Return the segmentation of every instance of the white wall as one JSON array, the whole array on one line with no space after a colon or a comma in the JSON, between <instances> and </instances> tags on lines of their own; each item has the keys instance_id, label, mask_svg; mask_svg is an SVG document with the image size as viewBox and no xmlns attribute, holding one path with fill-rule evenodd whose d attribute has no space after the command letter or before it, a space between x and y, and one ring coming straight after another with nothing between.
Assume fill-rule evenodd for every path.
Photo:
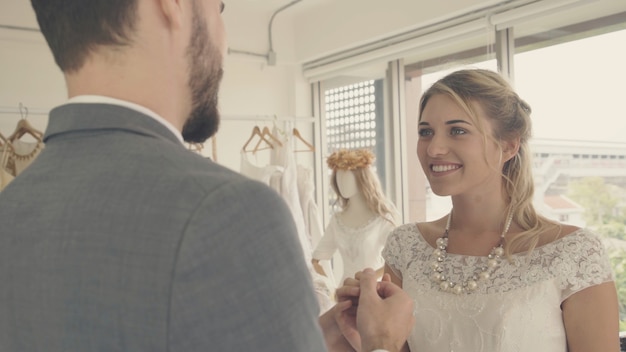
<instances>
[{"instance_id":1,"label":"white wall","mask_svg":"<svg viewBox=\"0 0 626 352\"><path fill-rule=\"evenodd\" d=\"M283 129L290 126L298 128L307 140L312 140L312 123L307 119L303 122L284 123L285 120L311 117L310 89L300 73L300 67L295 61L294 33L291 13L292 9L286 9L275 17L272 29L273 49L276 54L277 61L275 65L269 66L266 59L255 56L231 53L227 56L224 68L225 73L220 95L220 110L223 116L220 131L216 137L218 162L235 170L239 170L240 160L240 151L255 125L272 127L276 125ZM224 12L229 48L234 50L265 54L269 52L269 23L272 12L262 13L251 11L246 7L239 7L227 2L227 11ZM308 166L314 165L310 155L298 155L300 161ZM258 165L264 165L266 153L261 152L258 156ZM254 116L260 116L258 120L253 120ZM276 120L266 120L274 116Z\"/></svg>"},{"instance_id":2,"label":"white wall","mask_svg":"<svg viewBox=\"0 0 626 352\"><path fill-rule=\"evenodd\" d=\"M302 62L391 35L420 27L501 2L502 0L421 1L415 0L312 0L299 3L276 15L273 29L273 46L277 56L277 64L269 67L263 58L238 54L228 54L225 64L225 73L220 96L220 108L225 119L217 138L217 157L219 162L235 170L239 169L239 151L255 124L268 125L265 121L234 121L228 117L255 116L306 117L311 115L310 87L302 76L300 66ZM46 111L65 100L65 89L62 77L55 65L41 34L4 29L0 29L0 107L16 107L21 102L34 111ZM269 49L268 25L273 10L257 11L246 5L246 1L227 1L224 16L230 49L266 54ZM29 0L1 0L0 5L0 24L30 27L38 27ZM13 131L18 115L0 114L0 131L9 134ZM44 115L30 114L29 118L35 126L44 129L47 121ZM294 123L307 139L312 140L311 123ZM623 8L624 0L603 0L599 1ZM205 154L212 155L208 147Z\"/></svg>"},{"instance_id":3,"label":"white wall","mask_svg":"<svg viewBox=\"0 0 626 352\"><path fill-rule=\"evenodd\" d=\"M53 59L40 33L21 32L9 33L5 30L0 30L0 47L2 51L0 55L0 108L5 107L17 109L20 102L32 111L28 116L29 120L33 126L43 131L47 124L47 117L45 113L52 107L63 101L66 95L63 78L60 72L56 68ZM6 136L11 135L21 115L17 114L0 114L0 131Z\"/></svg>"},{"instance_id":4,"label":"white wall","mask_svg":"<svg viewBox=\"0 0 626 352\"><path fill-rule=\"evenodd\" d=\"M33 126L43 130L47 124L47 116L43 113L64 100L66 95L62 75L57 69L43 37L39 32L30 32L0 29L0 108L8 108L17 109L20 103L31 109L29 120ZM3 0L0 4L0 24L4 25L37 28L36 20L29 1L17 0ZM16 114L0 114L0 131L5 135L12 134L20 115Z\"/></svg>"},{"instance_id":5,"label":"white wall","mask_svg":"<svg viewBox=\"0 0 626 352\"><path fill-rule=\"evenodd\" d=\"M228 117L276 116L281 118L290 117L307 117L311 115L309 86L301 77L298 66L294 61L293 31L289 12L285 10L285 15L279 14L274 21L274 47L278 61L275 66L268 66L264 59L245 55L229 54L225 61L225 73L220 96L220 107L224 120L216 140L217 161L235 170L239 170L239 151L249 136L253 125L272 126L272 121L234 121ZM0 29L0 108L17 109L20 102L32 110L28 117L32 125L44 131L47 124L46 112L65 101L66 93L63 77L55 64L41 33ZM268 21L271 13L263 14L249 12L229 5L224 17L230 47L234 49L262 53L269 51ZM34 28L38 27L29 1L19 0L3 0L0 4L0 24ZM6 135L12 134L20 114L0 114L0 132ZM312 123L297 123L293 125L298 128L307 139L310 135ZM211 143L207 143L204 154L212 156ZM312 164L308 157L301 157L307 165Z\"/></svg>"}]
</instances>

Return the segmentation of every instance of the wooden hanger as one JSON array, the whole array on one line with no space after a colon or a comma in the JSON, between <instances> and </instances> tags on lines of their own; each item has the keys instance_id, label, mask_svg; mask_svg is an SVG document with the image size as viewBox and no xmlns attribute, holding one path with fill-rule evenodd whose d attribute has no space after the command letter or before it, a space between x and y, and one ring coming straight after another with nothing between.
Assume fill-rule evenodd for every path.
<instances>
[{"instance_id":1,"label":"wooden hanger","mask_svg":"<svg viewBox=\"0 0 626 352\"><path fill-rule=\"evenodd\" d=\"M269 143L273 149L276 145L278 146L282 146L282 144L278 138L273 134L272 133L267 126L262 129L261 135L262 140L259 141L255 147L254 152L259 151L257 150L268 149L266 148L259 149L260 144L263 140ZM272 141L270 142L268 141L266 137L270 137L268 138Z\"/></svg>"},{"instance_id":2,"label":"wooden hanger","mask_svg":"<svg viewBox=\"0 0 626 352\"><path fill-rule=\"evenodd\" d=\"M265 126L264 128L263 126L263 132L262 130L261 135L263 135L263 137L270 137L271 142L272 140L272 145L282 147L283 145L280 140L281 139L276 138L272 132L273 131L270 131L269 127ZM259 144L258 142L257 145Z\"/></svg>"},{"instance_id":3,"label":"wooden hanger","mask_svg":"<svg viewBox=\"0 0 626 352\"><path fill-rule=\"evenodd\" d=\"M35 128L30 124L26 118L28 114L28 109L20 103L19 109L22 116L18 122L15 131L8 138L9 141L12 142L19 139L25 135L25 134L29 134L33 137L39 142L43 142L43 133Z\"/></svg>"},{"instance_id":4,"label":"wooden hanger","mask_svg":"<svg viewBox=\"0 0 626 352\"><path fill-rule=\"evenodd\" d=\"M252 131L251 135L242 148L243 152L252 152L254 153L259 150L265 149L274 148L274 146L271 141L266 138L263 134L261 130L258 126L255 126ZM246 150L246 149L250 143L255 137L259 137L259 141L256 145L252 150ZM267 147L263 148L259 148L259 146L262 142L266 143Z\"/></svg>"},{"instance_id":5,"label":"wooden hanger","mask_svg":"<svg viewBox=\"0 0 626 352\"><path fill-rule=\"evenodd\" d=\"M293 130L292 132L294 136L306 145L307 149L301 150L296 150L293 152L313 152L315 151L315 147L310 143L303 138L297 128L293 128Z\"/></svg>"}]
</instances>

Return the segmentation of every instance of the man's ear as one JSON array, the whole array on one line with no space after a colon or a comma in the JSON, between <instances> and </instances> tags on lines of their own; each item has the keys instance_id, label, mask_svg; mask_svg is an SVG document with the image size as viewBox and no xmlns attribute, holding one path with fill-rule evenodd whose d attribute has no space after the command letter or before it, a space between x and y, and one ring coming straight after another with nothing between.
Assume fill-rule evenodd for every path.
<instances>
[{"instance_id":1,"label":"man's ear","mask_svg":"<svg viewBox=\"0 0 626 352\"><path fill-rule=\"evenodd\" d=\"M174 28L182 28L184 11L183 4L186 0L155 0L159 3L164 19Z\"/></svg>"},{"instance_id":2,"label":"man's ear","mask_svg":"<svg viewBox=\"0 0 626 352\"><path fill-rule=\"evenodd\" d=\"M503 142L502 146L503 150L503 155L504 163L512 158L518 153L520 145L520 139L519 137L508 141Z\"/></svg>"}]
</instances>

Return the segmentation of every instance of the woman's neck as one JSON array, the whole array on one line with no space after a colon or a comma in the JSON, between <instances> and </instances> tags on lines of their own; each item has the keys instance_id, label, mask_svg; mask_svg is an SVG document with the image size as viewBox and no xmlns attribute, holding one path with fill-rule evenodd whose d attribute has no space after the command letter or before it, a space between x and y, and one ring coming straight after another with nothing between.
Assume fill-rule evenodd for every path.
<instances>
[{"instance_id":1,"label":"woman's neck","mask_svg":"<svg viewBox=\"0 0 626 352\"><path fill-rule=\"evenodd\" d=\"M497 232L501 231L505 219L508 215L508 203L500 199L474 198L470 200L455 197L452 199L453 209L451 210L453 213L451 227L466 233L478 234L488 232Z\"/></svg>"}]
</instances>

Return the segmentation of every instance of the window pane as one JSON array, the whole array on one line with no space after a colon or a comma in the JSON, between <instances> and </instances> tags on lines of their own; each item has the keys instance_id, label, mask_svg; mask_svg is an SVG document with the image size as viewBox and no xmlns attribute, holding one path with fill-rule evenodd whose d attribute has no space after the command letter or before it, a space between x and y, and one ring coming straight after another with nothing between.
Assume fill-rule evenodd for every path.
<instances>
[{"instance_id":1,"label":"window pane","mask_svg":"<svg viewBox=\"0 0 626 352\"><path fill-rule=\"evenodd\" d=\"M626 80L626 52L621 44L626 42L626 29L563 43L520 53L515 56L515 81L518 94L530 104L532 111L534 138L532 142L534 157L536 189L541 212L550 218L593 230L601 236L608 250L616 277L620 302L620 330L626 330L626 236L626 127L626 108L623 84Z\"/></svg>"},{"instance_id":2,"label":"window pane","mask_svg":"<svg viewBox=\"0 0 626 352\"><path fill-rule=\"evenodd\" d=\"M384 185L384 167L377 167L384 164L384 145L381 141L377 142L384 134L381 129L384 124L382 122L384 117L382 113L384 101L383 88L384 84L383 79L372 79L349 84L325 90L326 110L327 156L338 149L370 149L376 156L376 162L372 166L372 170L379 175L382 184ZM332 212L338 211L336 204L337 196L332 189L328 189L328 196ZM332 170L328 170L330 178Z\"/></svg>"}]
</instances>

